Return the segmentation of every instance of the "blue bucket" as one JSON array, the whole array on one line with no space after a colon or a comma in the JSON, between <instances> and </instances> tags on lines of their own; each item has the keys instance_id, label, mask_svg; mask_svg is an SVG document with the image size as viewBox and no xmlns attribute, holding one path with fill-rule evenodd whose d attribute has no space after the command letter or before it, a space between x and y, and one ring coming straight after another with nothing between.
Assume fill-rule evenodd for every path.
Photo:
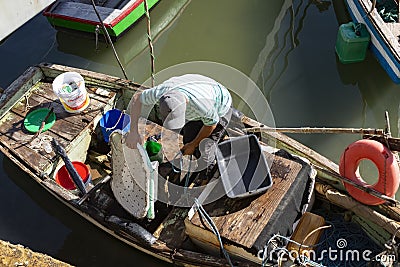
<instances>
[{"instance_id":1,"label":"blue bucket","mask_svg":"<svg viewBox=\"0 0 400 267\"><path fill-rule=\"evenodd\" d=\"M113 131L117 130L122 131L122 135L123 134L129 131L130 127L130 116L117 109L111 109L104 114L100 120L99 125L100 123L101 131L102 131L105 142L109 143L109 137Z\"/></svg>"}]
</instances>

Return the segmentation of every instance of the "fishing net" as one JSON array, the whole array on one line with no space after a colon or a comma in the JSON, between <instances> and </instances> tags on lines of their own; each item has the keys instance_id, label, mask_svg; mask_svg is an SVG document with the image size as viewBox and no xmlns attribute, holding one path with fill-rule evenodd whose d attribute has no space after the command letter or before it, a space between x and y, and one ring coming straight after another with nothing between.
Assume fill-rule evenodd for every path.
<instances>
[{"instance_id":1,"label":"fishing net","mask_svg":"<svg viewBox=\"0 0 400 267\"><path fill-rule=\"evenodd\" d=\"M397 4L394 1L390 0L377 0L376 8L379 14L384 21L384 22L389 23L394 23L399 22L399 8Z\"/></svg>"},{"instance_id":2,"label":"fishing net","mask_svg":"<svg viewBox=\"0 0 400 267\"><path fill-rule=\"evenodd\" d=\"M125 210L137 218L142 218L146 217L150 219L154 219L154 204L156 193L157 183L156 185L158 175L157 172L158 161L153 167L144 149L139 144L137 149L124 148L130 152L124 154L122 140L122 135L115 131L110 137L110 141L112 152L112 161L113 177L111 183L111 188L116 199Z\"/></svg>"},{"instance_id":3,"label":"fishing net","mask_svg":"<svg viewBox=\"0 0 400 267\"><path fill-rule=\"evenodd\" d=\"M313 211L326 217L326 223L333 226L324 230L316 250L316 258L313 260L324 266L329 267L343 266L356 267L367 266L382 249L372 240L368 236L358 224L351 221L345 221L342 213L332 213L326 214L326 210L324 211Z\"/></svg>"}]
</instances>

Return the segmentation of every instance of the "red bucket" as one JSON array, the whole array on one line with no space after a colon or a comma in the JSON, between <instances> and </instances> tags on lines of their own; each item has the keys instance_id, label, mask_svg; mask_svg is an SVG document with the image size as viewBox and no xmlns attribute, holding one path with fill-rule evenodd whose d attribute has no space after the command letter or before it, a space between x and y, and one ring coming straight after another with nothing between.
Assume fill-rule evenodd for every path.
<instances>
[{"instance_id":1,"label":"red bucket","mask_svg":"<svg viewBox=\"0 0 400 267\"><path fill-rule=\"evenodd\" d=\"M64 188L69 190L73 190L77 189L72 179L67 170L67 169L64 164L57 172L55 176L55 178L56 182ZM72 163L81 178L85 185L86 185L91 181L91 177L89 169L84 163L76 161L73 161Z\"/></svg>"}]
</instances>

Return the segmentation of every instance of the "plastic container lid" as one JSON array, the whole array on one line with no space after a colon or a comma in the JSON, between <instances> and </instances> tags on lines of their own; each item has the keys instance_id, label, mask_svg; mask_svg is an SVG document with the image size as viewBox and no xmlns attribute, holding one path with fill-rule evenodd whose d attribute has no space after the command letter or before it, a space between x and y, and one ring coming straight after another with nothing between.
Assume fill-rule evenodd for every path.
<instances>
[{"instance_id":1,"label":"plastic container lid","mask_svg":"<svg viewBox=\"0 0 400 267\"><path fill-rule=\"evenodd\" d=\"M370 40L370 35L365 25L366 24L356 24L352 22L350 22L346 24L342 24L339 28L339 33L343 39L344 42L351 43L358 43L367 42L367 44Z\"/></svg>"},{"instance_id":2,"label":"plastic container lid","mask_svg":"<svg viewBox=\"0 0 400 267\"><path fill-rule=\"evenodd\" d=\"M31 112L25 117L24 122L24 127L30 132L34 133L38 132L40 128L43 121L49 113L50 109L45 108L41 108L35 110ZM55 122L56 118L55 112L51 112L50 116L47 119L43 129L42 132L44 132L52 127Z\"/></svg>"},{"instance_id":3,"label":"plastic container lid","mask_svg":"<svg viewBox=\"0 0 400 267\"><path fill-rule=\"evenodd\" d=\"M57 183L66 189L71 190L77 189L65 165L63 165L58 171L56 174L55 179ZM77 161L73 161L72 163L85 185L91 181L91 177L89 168L83 163Z\"/></svg>"}]
</instances>

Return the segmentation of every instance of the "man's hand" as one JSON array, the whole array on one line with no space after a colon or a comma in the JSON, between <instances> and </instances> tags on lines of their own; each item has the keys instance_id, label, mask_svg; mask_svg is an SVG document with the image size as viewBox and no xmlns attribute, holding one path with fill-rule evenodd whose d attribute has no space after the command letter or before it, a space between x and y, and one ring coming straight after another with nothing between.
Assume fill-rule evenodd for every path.
<instances>
[{"instance_id":1,"label":"man's hand","mask_svg":"<svg viewBox=\"0 0 400 267\"><path fill-rule=\"evenodd\" d=\"M132 149L136 149L137 147L137 143L141 144L141 139L139 135L136 131L132 131L128 133L126 138L125 141L126 145L130 148Z\"/></svg>"},{"instance_id":2,"label":"man's hand","mask_svg":"<svg viewBox=\"0 0 400 267\"><path fill-rule=\"evenodd\" d=\"M181 151L184 156L185 155L193 155L194 152L197 146L191 142L186 144L181 148Z\"/></svg>"}]
</instances>

